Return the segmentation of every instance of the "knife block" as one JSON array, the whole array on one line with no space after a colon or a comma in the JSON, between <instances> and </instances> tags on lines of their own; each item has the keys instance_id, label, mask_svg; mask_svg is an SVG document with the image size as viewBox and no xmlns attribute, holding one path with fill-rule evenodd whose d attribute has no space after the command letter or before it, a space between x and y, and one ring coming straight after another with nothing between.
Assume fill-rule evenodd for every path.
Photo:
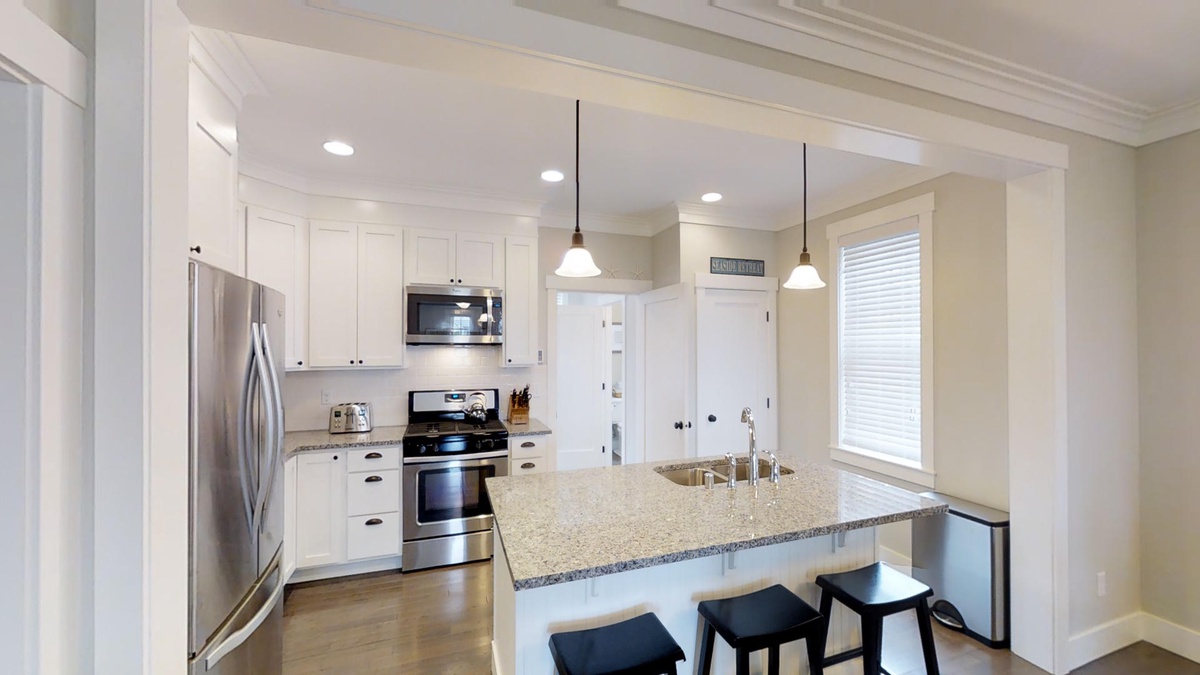
<instances>
[{"instance_id":1,"label":"knife block","mask_svg":"<svg viewBox=\"0 0 1200 675\"><path fill-rule=\"evenodd\" d=\"M510 401L508 421L514 424L529 424L529 405L519 406L515 399L510 397Z\"/></svg>"}]
</instances>

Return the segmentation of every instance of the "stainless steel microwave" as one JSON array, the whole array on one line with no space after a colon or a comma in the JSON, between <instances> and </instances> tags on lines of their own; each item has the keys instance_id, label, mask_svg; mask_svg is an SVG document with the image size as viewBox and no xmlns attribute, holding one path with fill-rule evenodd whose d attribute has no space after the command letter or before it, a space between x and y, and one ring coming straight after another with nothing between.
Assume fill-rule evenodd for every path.
<instances>
[{"instance_id":1,"label":"stainless steel microwave","mask_svg":"<svg viewBox=\"0 0 1200 675\"><path fill-rule=\"evenodd\" d=\"M407 325L406 343L410 345L439 344L501 344L503 332L503 293L501 289L427 285L410 285L406 287Z\"/></svg>"}]
</instances>

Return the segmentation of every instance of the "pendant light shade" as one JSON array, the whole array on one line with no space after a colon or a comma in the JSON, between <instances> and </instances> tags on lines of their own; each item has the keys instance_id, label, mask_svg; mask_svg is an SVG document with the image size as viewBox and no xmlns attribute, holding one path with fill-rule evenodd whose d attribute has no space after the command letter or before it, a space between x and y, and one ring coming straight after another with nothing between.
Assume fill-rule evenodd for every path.
<instances>
[{"instance_id":1,"label":"pendant light shade","mask_svg":"<svg viewBox=\"0 0 1200 675\"><path fill-rule=\"evenodd\" d=\"M584 239L580 227L580 187L579 166L580 162L579 119L580 101L576 100L575 120L576 124L576 168L575 175L576 197L576 223L571 246L565 254L561 266L554 272L557 276L578 278L599 276L601 271L595 264L591 255L584 246Z\"/></svg>"},{"instance_id":2,"label":"pendant light shade","mask_svg":"<svg viewBox=\"0 0 1200 675\"><path fill-rule=\"evenodd\" d=\"M811 263L810 255L807 250L807 146L806 142L803 146L803 246L798 265L794 269L788 279L782 286L787 289L806 290L820 289L826 286L815 267Z\"/></svg>"}]
</instances>

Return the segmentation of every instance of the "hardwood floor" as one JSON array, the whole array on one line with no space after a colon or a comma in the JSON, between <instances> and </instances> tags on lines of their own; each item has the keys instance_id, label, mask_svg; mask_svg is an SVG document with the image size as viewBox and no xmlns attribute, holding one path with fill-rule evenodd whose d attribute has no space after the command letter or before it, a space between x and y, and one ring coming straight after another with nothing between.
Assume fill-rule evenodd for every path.
<instances>
[{"instance_id":1,"label":"hardwood floor","mask_svg":"<svg viewBox=\"0 0 1200 675\"><path fill-rule=\"evenodd\" d=\"M320 673L344 675L374 674L487 675L491 667L492 578L490 562L405 574L393 572L298 585L287 592L284 611L284 675L310 675ZM962 635L935 626L939 665L945 675L1041 675L1045 672L1004 650L991 650ZM1200 675L1200 665L1143 642L1076 670L1074 675ZM890 617L885 624L884 666L891 675L924 675L915 620L910 615ZM827 675L859 675L862 663L853 661L826 670ZM679 668L682 673L690 673L694 663Z\"/></svg>"}]
</instances>

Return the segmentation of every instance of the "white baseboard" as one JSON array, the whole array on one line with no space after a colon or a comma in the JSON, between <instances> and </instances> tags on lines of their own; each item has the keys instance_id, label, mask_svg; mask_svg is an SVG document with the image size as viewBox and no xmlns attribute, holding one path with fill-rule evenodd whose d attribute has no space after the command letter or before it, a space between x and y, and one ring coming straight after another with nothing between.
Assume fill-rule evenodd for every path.
<instances>
[{"instance_id":1,"label":"white baseboard","mask_svg":"<svg viewBox=\"0 0 1200 675\"><path fill-rule=\"evenodd\" d=\"M1200 632L1171 622L1156 616L1144 614L1142 639L1152 644L1196 662L1200 662Z\"/></svg>"},{"instance_id":2,"label":"white baseboard","mask_svg":"<svg viewBox=\"0 0 1200 675\"><path fill-rule=\"evenodd\" d=\"M1073 670L1104 656L1140 641L1143 633L1144 613L1135 612L1097 626L1068 638L1068 668Z\"/></svg>"},{"instance_id":3,"label":"white baseboard","mask_svg":"<svg viewBox=\"0 0 1200 675\"><path fill-rule=\"evenodd\" d=\"M500 663L496 642L493 640L491 643L492 669L492 675L505 675L501 666Z\"/></svg>"},{"instance_id":4,"label":"white baseboard","mask_svg":"<svg viewBox=\"0 0 1200 675\"><path fill-rule=\"evenodd\" d=\"M358 562L322 566L295 570L287 583L291 584L384 571L401 569L401 556L367 560Z\"/></svg>"},{"instance_id":5,"label":"white baseboard","mask_svg":"<svg viewBox=\"0 0 1200 675\"><path fill-rule=\"evenodd\" d=\"M883 562L909 576L912 576L912 559L898 552L883 546L878 546L878 559Z\"/></svg>"}]
</instances>

